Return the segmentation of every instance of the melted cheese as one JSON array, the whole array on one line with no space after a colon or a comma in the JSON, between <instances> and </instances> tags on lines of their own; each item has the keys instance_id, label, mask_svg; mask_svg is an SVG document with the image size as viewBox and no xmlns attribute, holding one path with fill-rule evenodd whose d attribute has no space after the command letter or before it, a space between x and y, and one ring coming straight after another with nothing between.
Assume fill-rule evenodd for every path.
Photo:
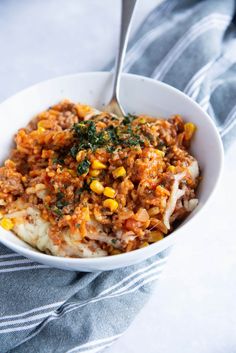
<instances>
[{"instance_id":1,"label":"melted cheese","mask_svg":"<svg viewBox=\"0 0 236 353\"><path fill-rule=\"evenodd\" d=\"M79 257L95 257L106 256L107 252L101 249L96 242L92 241L88 244L82 243L70 235L69 231L65 231L61 232L61 236L62 242L60 245L55 245L52 240L49 236L49 231L50 223L46 221L41 218L40 213L36 208L28 207L24 211L20 211L20 215L15 213L14 215L19 217L14 217L15 221L14 232L23 240L34 247L38 248L41 252L49 252L56 256Z\"/></svg>"}]
</instances>

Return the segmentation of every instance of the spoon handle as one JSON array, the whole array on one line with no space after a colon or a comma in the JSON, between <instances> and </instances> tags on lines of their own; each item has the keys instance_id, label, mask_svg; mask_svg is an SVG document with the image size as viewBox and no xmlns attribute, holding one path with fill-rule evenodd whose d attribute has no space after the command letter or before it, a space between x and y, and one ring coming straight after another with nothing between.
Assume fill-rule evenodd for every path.
<instances>
[{"instance_id":1,"label":"spoon handle","mask_svg":"<svg viewBox=\"0 0 236 353\"><path fill-rule=\"evenodd\" d=\"M114 71L113 83L113 87L112 100L118 101L118 98L120 83L120 75L122 70L126 49L127 47L129 34L131 26L131 22L137 0L122 0L121 22L120 31L120 35L118 53L116 60Z\"/></svg>"}]
</instances>

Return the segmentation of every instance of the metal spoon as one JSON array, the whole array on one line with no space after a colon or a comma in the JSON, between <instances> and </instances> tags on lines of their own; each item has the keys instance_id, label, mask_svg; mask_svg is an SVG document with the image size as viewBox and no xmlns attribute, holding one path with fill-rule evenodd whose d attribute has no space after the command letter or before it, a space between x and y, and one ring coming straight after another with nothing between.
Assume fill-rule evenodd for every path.
<instances>
[{"instance_id":1,"label":"metal spoon","mask_svg":"<svg viewBox=\"0 0 236 353\"><path fill-rule=\"evenodd\" d=\"M121 74L122 69L125 55L128 42L129 32L130 34L131 23L135 7L137 0L122 0L121 22L120 31L119 47L115 65L114 72L112 91L112 97L109 103L104 110L107 112L112 113L119 116L124 116L125 114L124 110L121 105L119 99L120 82Z\"/></svg>"}]
</instances>

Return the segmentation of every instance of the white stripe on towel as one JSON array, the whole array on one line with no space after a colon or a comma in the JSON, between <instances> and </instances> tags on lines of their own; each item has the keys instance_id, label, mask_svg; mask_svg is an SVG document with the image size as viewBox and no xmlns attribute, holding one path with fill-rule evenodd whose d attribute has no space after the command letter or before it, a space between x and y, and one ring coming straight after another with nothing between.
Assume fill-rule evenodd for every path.
<instances>
[{"instance_id":1,"label":"white stripe on towel","mask_svg":"<svg viewBox=\"0 0 236 353\"><path fill-rule=\"evenodd\" d=\"M190 28L177 42L174 46L163 59L153 72L152 77L159 80L162 80L170 68L181 55L188 46L195 40L200 36L209 30L213 29L213 28L222 30L226 28L231 20L230 16L218 14L219 13L215 13L205 17L197 23Z\"/></svg>"}]
</instances>

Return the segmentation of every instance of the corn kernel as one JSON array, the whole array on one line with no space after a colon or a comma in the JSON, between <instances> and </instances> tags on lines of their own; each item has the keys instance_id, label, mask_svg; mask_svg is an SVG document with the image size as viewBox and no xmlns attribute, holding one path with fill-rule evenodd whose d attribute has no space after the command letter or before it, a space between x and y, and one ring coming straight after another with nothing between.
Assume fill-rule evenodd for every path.
<instances>
[{"instance_id":1,"label":"corn kernel","mask_svg":"<svg viewBox=\"0 0 236 353\"><path fill-rule=\"evenodd\" d=\"M184 125L185 137L186 140L190 140L191 139L193 135L196 130L196 126L193 123L189 122Z\"/></svg>"},{"instance_id":2,"label":"corn kernel","mask_svg":"<svg viewBox=\"0 0 236 353\"><path fill-rule=\"evenodd\" d=\"M159 231L151 231L148 237L148 241L152 243L155 242L156 242L164 238L163 233Z\"/></svg>"},{"instance_id":3,"label":"corn kernel","mask_svg":"<svg viewBox=\"0 0 236 353\"><path fill-rule=\"evenodd\" d=\"M90 170L89 175L93 177L96 177L100 174L101 170L95 169L94 170Z\"/></svg>"},{"instance_id":4,"label":"corn kernel","mask_svg":"<svg viewBox=\"0 0 236 353\"><path fill-rule=\"evenodd\" d=\"M70 221L72 217L70 216L72 215L65 215L64 218L66 221Z\"/></svg>"},{"instance_id":5,"label":"corn kernel","mask_svg":"<svg viewBox=\"0 0 236 353\"><path fill-rule=\"evenodd\" d=\"M169 166L168 166L167 170L171 172L171 173L175 173L176 169L175 166L171 165Z\"/></svg>"},{"instance_id":6,"label":"corn kernel","mask_svg":"<svg viewBox=\"0 0 236 353\"><path fill-rule=\"evenodd\" d=\"M45 128L41 127L38 127L38 132L41 133L45 131Z\"/></svg>"},{"instance_id":7,"label":"corn kernel","mask_svg":"<svg viewBox=\"0 0 236 353\"><path fill-rule=\"evenodd\" d=\"M107 166L98 160L94 160L92 163L92 169L106 169L107 167Z\"/></svg>"},{"instance_id":8,"label":"corn kernel","mask_svg":"<svg viewBox=\"0 0 236 353\"><path fill-rule=\"evenodd\" d=\"M67 169L67 171L72 177L76 177L77 175L77 173L72 169Z\"/></svg>"},{"instance_id":9,"label":"corn kernel","mask_svg":"<svg viewBox=\"0 0 236 353\"><path fill-rule=\"evenodd\" d=\"M44 120L42 120L38 122L37 125L38 128L44 128Z\"/></svg>"},{"instance_id":10,"label":"corn kernel","mask_svg":"<svg viewBox=\"0 0 236 353\"><path fill-rule=\"evenodd\" d=\"M83 218L85 221L89 221L90 219L90 215L89 208L87 207L83 207L82 210Z\"/></svg>"},{"instance_id":11,"label":"corn kernel","mask_svg":"<svg viewBox=\"0 0 236 353\"><path fill-rule=\"evenodd\" d=\"M90 106L86 105L79 104L77 105L76 106L77 111L80 116L84 117L88 114L92 112L92 108Z\"/></svg>"},{"instance_id":12,"label":"corn kernel","mask_svg":"<svg viewBox=\"0 0 236 353\"><path fill-rule=\"evenodd\" d=\"M149 243L148 242L145 242L139 247L142 248L149 246Z\"/></svg>"},{"instance_id":13,"label":"corn kernel","mask_svg":"<svg viewBox=\"0 0 236 353\"><path fill-rule=\"evenodd\" d=\"M97 194L102 194L104 190L104 188L102 184L97 180L93 180L90 185L90 189Z\"/></svg>"},{"instance_id":14,"label":"corn kernel","mask_svg":"<svg viewBox=\"0 0 236 353\"><path fill-rule=\"evenodd\" d=\"M139 121L140 124L145 124L146 123L146 119L145 118L141 118Z\"/></svg>"},{"instance_id":15,"label":"corn kernel","mask_svg":"<svg viewBox=\"0 0 236 353\"><path fill-rule=\"evenodd\" d=\"M14 224L11 219L6 218L2 218L1 222L0 220L0 225L6 230L11 230L14 226Z\"/></svg>"},{"instance_id":16,"label":"corn kernel","mask_svg":"<svg viewBox=\"0 0 236 353\"><path fill-rule=\"evenodd\" d=\"M126 175L126 171L124 167L119 167L115 169L112 173L114 178L117 178L122 177Z\"/></svg>"},{"instance_id":17,"label":"corn kernel","mask_svg":"<svg viewBox=\"0 0 236 353\"><path fill-rule=\"evenodd\" d=\"M37 123L38 131L39 132L41 133L45 131L46 130L45 127L45 120L42 120Z\"/></svg>"},{"instance_id":18,"label":"corn kernel","mask_svg":"<svg viewBox=\"0 0 236 353\"><path fill-rule=\"evenodd\" d=\"M166 154L162 151L158 149L155 149L155 153L161 157L164 157L165 155Z\"/></svg>"},{"instance_id":19,"label":"corn kernel","mask_svg":"<svg viewBox=\"0 0 236 353\"><path fill-rule=\"evenodd\" d=\"M109 187L105 187L104 191L103 192L104 195L110 198L114 198L116 193L116 192L113 188Z\"/></svg>"},{"instance_id":20,"label":"corn kernel","mask_svg":"<svg viewBox=\"0 0 236 353\"><path fill-rule=\"evenodd\" d=\"M103 206L110 209L111 212L114 212L118 207L118 202L115 200L111 199L107 199L103 202Z\"/></svg>"}]
</instances>

